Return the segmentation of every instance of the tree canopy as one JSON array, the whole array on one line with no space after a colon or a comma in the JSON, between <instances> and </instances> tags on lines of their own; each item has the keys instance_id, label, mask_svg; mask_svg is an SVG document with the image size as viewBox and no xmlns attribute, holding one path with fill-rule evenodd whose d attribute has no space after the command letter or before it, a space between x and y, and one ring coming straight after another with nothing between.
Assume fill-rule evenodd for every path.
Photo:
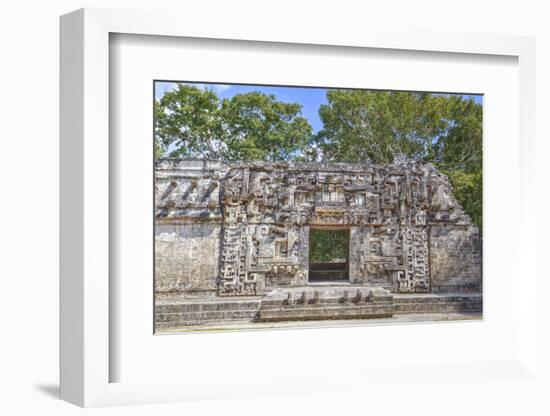
<instances>
[{"instance_id":1,"label":"tree canopy","mask_svg":"<svg viewBox=\"0 0 550 416\"><path fill-rule=\"evenodd\" d=\"M482 226L482 105L467 97L447 94L358 90L327 90L327 103L320 106L319 115L324 127L315 135L309 122L301 115L301 104L278 101L275 96L256 92L235 95L231 98L220 99L214 91L179 83L177 88L164 94L160 100L155 101L155 150L157 158L163 155L179 157L232 160L261 160L270 161L285 160L390 163L398 153L421 161L433 163L448 176L455 190L455 195L466 211L478 226Z\"/></svg>"},{"instance_id":2,"label":"tree canopy","mask_svg":"<svg viewBox=\"0 0 550 416\"><path fill-rule=\"evenodd\" d=\"M180 83L177 89L164 94L160 100L155 102L156 132L159 153L177 157L234 160L288 160L304 151L313 137L311 125L301 114L301 105L294 103L285 103L277 100L275 96L256 92L236 95L229 99L220 100L213 90L205 90Z\"/></svg>"},{"instance_id":3,"label":"tree canopy","mask_svg":"<svg viewBox=\"0 0 550 416\"><path fill-rule=\"evenodd\" d=\"M362 161L366 160L376 163L391 163L395 155L401 153L416 159L429 159L433 156L432 141L442 133L446 126L446 97L425 93L391 92L360 90L329 90L327 94L328 104L320 106L319 114L324 126L316 138L325 160L340 161Z\"/></svg>"},{"instance_id":4,"label":"tree canopy","mask_svg":"<svg viewBox=\"0 0 550 416\"><path fill-rule=\"evenodd\" d=\"M309 259L310 263L314 263L327 262L344 259L347 259L349 250L349 234L344 230L336 230L310 229L310 255Z\"/></svg>"},{"instance_id":5,"label":"tree canopy","mask_svg":"<svg viewBox=\"0 0 550 416\"><path fill-rule=\"evenodd\" d=\"M321 106L319 112L324 128L313 138L323 160L339 162L362 161L366 160L375 163L391 163L397 154L404 154L409 158L433 163L448 176L455 190L455 196L479 228L482 224L482 106L471 99L461 96L426 93L355 90L328 90L327 95L327 104Z\"/></svg>"}]
</instances>

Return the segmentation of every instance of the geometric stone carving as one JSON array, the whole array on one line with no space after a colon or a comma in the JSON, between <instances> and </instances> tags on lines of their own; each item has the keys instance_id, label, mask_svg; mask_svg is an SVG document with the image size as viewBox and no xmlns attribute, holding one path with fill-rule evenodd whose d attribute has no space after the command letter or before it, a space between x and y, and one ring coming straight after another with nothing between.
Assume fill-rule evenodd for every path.
<instances>
[{"instance_id":1,"label":"geometric stone carving","mask_svg":"<svg viewBox=\"0 0 550 416\"><path fill-rule=\"evenodd\" d=\"M215 162L162 159L156 163L156 223L184 227L188 224L210 223L219 225L219 253L198 253L198 255L218 258L219 269L214 281L219 296L259 295L275 288L306 286L308 282L309 229L317 227L331 227L344 228L350 230L349 277L351 283L381 287L396 292L427 292L435 288L449 290L460 285L477 291L481 285L481 261L479 233L452 195L452 189L447 177L428 164L398 158L390 165L331 163L266 162ZM285 301L291 305L301 300L290 296ZM432 275L431 257L435 258L436 274ZM356 301L358 294L353 290L349 301ZM156 253L161 262L164 253ZM456 255L446 257L446 253L461 253ZM452 235L453 239L445 239L445 235ZM156 275L162 276L162 269Z\"/></svg>"}]
</instances>

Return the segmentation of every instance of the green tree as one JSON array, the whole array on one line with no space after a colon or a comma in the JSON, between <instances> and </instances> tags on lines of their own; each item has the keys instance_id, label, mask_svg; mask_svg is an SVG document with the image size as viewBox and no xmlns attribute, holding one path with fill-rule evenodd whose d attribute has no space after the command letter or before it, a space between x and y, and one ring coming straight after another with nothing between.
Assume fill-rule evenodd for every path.
<instances>
[{"instance_id":1,"label":"green tree","mask_svg":"<svg viewBox=\"0 0 550 416\"><path fill-rule=\"evenodd\" d=\"M459 169L465 172L481 172L482 166L482 109L481 105L476 103L472 100L463 98L458 96L449 96L446 102L447 126L445 130L437 139L434 143L434 160L441 168L445 169L454 170Z\"/></svg>"},{"instance_id":2,"label":"green tree","mask_svg":"<svg viewBox=\"0 0 550 416\"><path fill-rule=\"evenodd\" d=\"M327 95L328 104L320 106L319 114L324 126L317 136L316 140L324 159L330 161L370 161L376 163L391 163L395 155L402 153L412 158L426 160L433 156L432 141L445 130L446 100L444 96L436 96L426 93L390 92L359 90L328 90Z\"/></svg>"},{"instance_id":3,"label":"green tree","mask_svg":"<svg viewBox=\"0 0 550 416\"><path fill-rule=\"evenodd\" d=\"M155 102L155 133L158 144L163 154L169 153L171 157L179 157L215 159L220 158L223 152L223 127L219 115L220 101L214 91L201 89L183 84L178 84L177 89L164 94L160 100Z\"/></svg>"},{"instance_id":4,"label":"green tree","mask_svg":"<svg viewBox=\"0 0 550 416\"><path fill-rule=\"evenodd\" d=\"M257 92L236 95L230 99L223 100L220 112L225 128L227 148L227 158L234 160L289 160L301 154L311 141L312 135L312 129L308 121L300 115L302 105L277 101L274 95L269 95Z\"/></svg>"},{"instance_id":5,"label":"green tree","mask_svg":"<svg viewBox=\"0 0 550 416\"><path fill-rule=\"evenodd\" d=\"M456 198L478 227L482 227L483 178L482 169L483 142L482 129L482 106L471 100L451 95L448 99L448 127L434 144L435 163L441 171L448 176L454 189Z\"/></svg>"},{"instance_id":6,"label":"green tree","mask_svg":"<svg viewBox=\"0 0 550 416\"><path fill-rule=\"evenodd\" d=\"M440 170L448 176L454 189L454 194L456 198L460 203L464 210L471 218L474 223L481 229L483 217L482 204L483 199L482 188L482 171L468 172L459 169L451 170L442 169Z\"/></svg>"},{"instance_id":7,"label":"green tree","mask_svg":"<svg viewBox=\"0 0 550 416\"><path fill-rule=\"evenodd\" d=\"M232 160L287 160L299 157L309 144L312 137L312 129L307 120L301 116L301 105L293 103L286 103L278 101L275 96L256 92L235 95L231 98L220 100L213 90L203 90L193 86L179 84L177 89L166 93L155 105L156 127L155 134L162 154L179 157Z\"/></svg>"},{"instance_id":8,"label":"green tree","mask_svg":"<svg viewBox=\"0 0 550 416\"><path fill-rule=\"evenodd\" d=\"M470 99L460 96L425 93L354 90L328 90L327 95L327 104L320 107L319 113L324 126L315 139L323 159L329 161L367 161L384 164L391 163L397 154L402 153L410 158L433 163L448 176L455 190L455 196L479 228L482 224L482 106Z\"/></svg>"},{"instance_id":9,"label":"green tree","mask_svg":"<svg viewBox=\"0 0 550 416\"><path fill-rule=\"evenodd\" d=\"M319 113L324 128L313 136L311 125L301 115L301 105L277 101L276 96L255 92L236 95L229 99L220 100L213 90L206 90L180 83L175 90L168 92L155 103L155 157L166 155L177 157L234 160L261 160L268 161L285 160L355 162L391 163L396 154L402 153L410 158L433 163L448 176L454 188L457 199L478 226L482 226L482 106L463 96L424 93L353 90L327 90L327 104L320 106Z\"/></svg>"},{"instance_id":10,"label":"green tree","mask_svg":"<svg viewBox=\"0 0 550 416\"><path fill-rule=\"evenodd\" d=\"M348 259L348 254L349 234L344 230L328 230L310 229L310 262L313 263L328 262L337 259Z\"/></svg>"}]
</instances>

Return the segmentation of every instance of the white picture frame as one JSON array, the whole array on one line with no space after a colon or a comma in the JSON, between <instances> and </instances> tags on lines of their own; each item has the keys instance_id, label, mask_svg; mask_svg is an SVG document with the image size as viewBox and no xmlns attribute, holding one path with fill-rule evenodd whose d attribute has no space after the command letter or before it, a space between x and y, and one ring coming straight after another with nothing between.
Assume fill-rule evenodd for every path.
<instances>
[{"instance_id":1,"label":"white picture frame","mask_svg":"<svg viewBox=\"0 0 550 416\"><path fill-rule=\"evenodd\" d=\"M235 34L231 24L206 27L199 19L184 19L176 14L93 9L83 9L61 17L61 340L61 398L81 406L99 406L277 394L321 393L374 385L377 381L401 378L405 387L420 382L441 381L438 374L446 371L448 376L475 383L481 381L471 373L483 372L492 379L500 377L519 381L536 378L536 276L535 263L536 218L529 209L535 194L531 179L535 170L535 42L533 38L504 35L387 31L344 31L329 35L321 28L306 33L291 29L282 32L277 26L247 27L244 21L239 32L247 35ZM176 381L112 382L110 367L119 358L110 346L110 313L114 308L109 278L112 265L109 252L110 206L110 172L113 168L109 155L109 36L114 33L279 43L309 45L331 45L335 47L376 48L392 50L427 51L443 54L502 55L518 58L519 72L519 171L518 232L516 273L521 270L524 284L517 291L518 343L515 356L507 360L458 363L451 361L415 367L415 377L406 377L410 369L390 368L370 369L370 377L358 377L355 367L314 371L306 378L288 378L285 373L269 374L269 382L263 383L245 379L228 388L223 377L218 380L195 376Z\"/></svg>"}]
</instances>

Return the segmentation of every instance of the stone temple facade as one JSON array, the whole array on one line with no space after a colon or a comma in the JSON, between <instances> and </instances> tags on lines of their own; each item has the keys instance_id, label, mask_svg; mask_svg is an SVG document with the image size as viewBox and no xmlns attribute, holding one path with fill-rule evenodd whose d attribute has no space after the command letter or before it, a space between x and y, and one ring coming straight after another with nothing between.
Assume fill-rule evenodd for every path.
<instances>
[{"instance_id":1,"label":"stone temple facade","mask_svg":"<svg viewBox=\"0 0 550 416\"><path fill-rule=\"evenodd\" d=\"M162 159L156 163L155 198L156 207L155 242L155 306L157 329L213 322L390 317L399 312L461 311L481 313L482 267L481 239L479 231L454 198L449 180L431 165L399 158L391 165L333 163L259 162L226 162ZM344 276L336 281L312 282L309 254L311 232L322 229L347 231L349 242Z\"/></svg>"}]
</instances>

